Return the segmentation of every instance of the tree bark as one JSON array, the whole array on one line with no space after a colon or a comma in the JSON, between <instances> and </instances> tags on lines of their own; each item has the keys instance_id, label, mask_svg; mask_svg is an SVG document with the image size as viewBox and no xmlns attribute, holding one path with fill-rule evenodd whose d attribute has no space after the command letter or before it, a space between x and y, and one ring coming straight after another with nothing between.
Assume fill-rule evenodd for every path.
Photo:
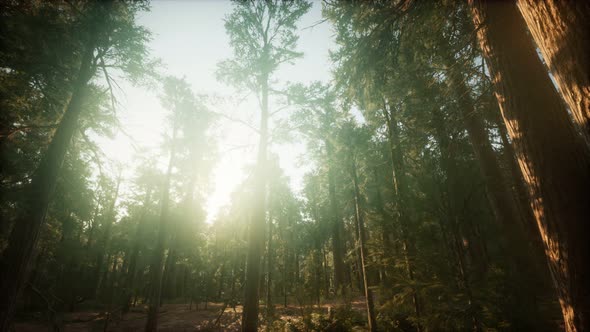
<instances>
[{"instance_id":1,"label":"tree bark","mask_svg":"<svg viewBox=\"0 0 590 332\"><path fill-rule=\"evenodd\" d=\"M9 244L3 253L0 265L0 331L8 331L14 314L17 299L27 280L27 270L37 244L41 227L44 222L48 207L51 200L64 158L72 138L78 127L79 118L82 111L82 104L85 97L88 82L94 74L94 69L92 63L95 44L94 36L89 42L83 55L79 71L70 100L58 127L27 189L27 195L9 238Z\"/></svg>"},{"instance_id":2,"label":"tree bark","mask_svg":"<svg viewBox=\"0 0 590 332\"><path fill-rule=\"evenodd\" d=\"M586 139L586 143L590 145L590 7L590 2L586 1L564 0L518 0L517 4L530 32L541 52L545 61L554 77L558 87L573 116L575 122Z\"/></svg>"},{"instance_id":3,"label":"tree bark","mask_svg":"<svg viewBox=\"0 0 590 332\"><path fill-rule=\"evenodd\" d=\"M587 146L572 124L562 102L537 54L522 17L514 3L470 0L471 7L479 41L488 65L497 99L527 185L531 203L543 241L550 269L558 294L567 331L585 331L590 329L590 242L587 238L590 203L588 192L590 185L590 153Z\"/></svg>"}]
</instances>

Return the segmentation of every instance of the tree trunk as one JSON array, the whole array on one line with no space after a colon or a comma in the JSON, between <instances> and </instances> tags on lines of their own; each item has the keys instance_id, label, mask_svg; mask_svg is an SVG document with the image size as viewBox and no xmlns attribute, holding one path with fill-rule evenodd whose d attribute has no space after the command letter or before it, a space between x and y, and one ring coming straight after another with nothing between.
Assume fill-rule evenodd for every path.
<instances>
[{"instance_id":1,"label":"tree trunk","mask_svg":"<svg viewBox=\"0 0 590 332\"><path fill-rule=\"evenodd\" d=\"M97 261L95 273L96 278L96 282L94 286L94 294L96 298L98 298L101 287L103 280L103 271L104 259L105 255L109 255L110 242L112 226L115 218L115 208L116 202L118 198L121 180L121 171L120 169L118 174L115 192L114 196L109 206L108 211L104 220L105 224L103 227L105 228L103 236L101 240L102 249L101 247L97 256ZM106 269L108 272L108 265Z\"/></svg>"},{"instance_id":2,"label":"tree trunk","mask_svg":"<svg viewBox=\"0 0 590 332\"><path fill-rule=\"evenodd\" d=\"M346 267L344 261L344 251L342 237L342 227L343 227L338 210L336 195L334 172L332 165L333 151L333 145L326 139L325 141L328 164L328 178L329 200L331 215L332 246L334 271L334 290L336 294L345 294L345 271Z\"/></svg>"},{"instance_id":3,"label":"tree trunk","mask_svg":"<svg viewBox=\"0 0 590 332\"><path fill-rule=\"evenodd\" d=\"M392 174L395 209L400 226L400 232L402 243L403 251L408 277L411 281L414 281L414 268L411 259L413 252L412 244L409 238L408 222L409 216L407 204L407 193L408 191L405 170L405 163L399 136L399 128L396 119L390 106L384 103L383 110L387 125L392 165ZM419 298L417 292L413 288L412 293L416 318L420 319L421 313L421 308ZM416 323L416 329L420 332L420 325Z\"/></svg>"},{"instance_id":4,"label":"tree trunk","mask_svg":"<svg viewBox=\"0 0 590 332\"><path fill-rule=\"evenodd\" d=\"M273 313L272 295L271 291L272 287L272 274L273 262L272 257L273 259L272 236L273 236L272 229L272 217L269 212L268 229L268 237L267 260L267 272L266 295L266 309L267 319L271 318ZM269 324L272 323L269 319L268 321Z\"/></svg>"},{"instance_id":5,"label":"tree trunk","mask_svg":"<svg viewBox=\"0 0 590 332\"><path fill-rule=\"evenodd\" d=\"M127 313L130 307L132 294L134 292L130 291L134 288L138 258L141 244L141 237L144 232L144 225L150 201L151 201L151 187L147 191L143 206L143 210L138 223L129 261L129 267L123 290L124 294L122 312Z\"/></svg>"},{"instance_id":6,"label":"tree trunk","mask_svg":"<svg viewBox=\"0 0 590 332\"><path fill-rule=\"evenodd\" d=\"M381 230L381 240L384 254L390 254L394 252L394 247L390 236L392 232L391 227L391 221L392 217L386 212L381 194L380 184L379 179L377 168L373 168L373 181L374 183L376 196L375 197L375 203L377 211L381 218L380 226ZM387 256L382 259L386 260Z\"/></svg>"},{"instance_id":7,"label":"tree trunk","mask_svg":"<svg viewBox=\"0 0 590 332\"><path fill-rule=\"evenodd\" d=\"M586 143L590 145L590 2L586 1L564 0L518 0L517 4L530 32L542 54L545 61L554 77L558 87L570 110L576 123L586 139Z\"/></svg>"},{"instance_id":8,"label":"tree trunk","mask_svg":"<svg viewBox=\"0 0 590 332\"><path fill-rule=\"evenodd\" d=\"M483 118L478 112L464 77L451 55L447 53L443 55L447 71L448 85L455 94L464 124L484 179L488 199L496 220L503 230L506 237L502 239L512 272L515 276L516 285L515 290L515 308L536 313L532 316L538 316L538 309L535 304L534 299L538 289L533 289L530 279L540 279L541 275L546 275L546 267L535 264L529 257L539 257L542 253L541 248L528 245L539 240L538 231L535 235L526 231L525 222L531 220L523 220L524 216L519 209L518 201L502 169L490 142ZM523 312L514 313L518 319L515 324L527 324L523 326L513 325L518 329L537 329L538 319L526 319L532 315ZM481 264L477 254L474 262L480 273L484 272L486 267ZM466 234L470 235L473 226L469 224L470 220L462 219L464 226L468 226ZM470 250L479 244L470 240ZM455 211L455 216L459 216L458 211ZM539 249L535 253L534 249Z\"/></svg>"},{"instance_id":9,"label":"tree trunk","mask_svg":"<svg viewBox=\"0 0 590 332\"><path fill-rule=\"evenodd\" d=\"M469 139L484 178L488 198L497 221L501 225L505 228L508 233L521 239L519 242L523 242L523 231L518 227L521 223L520 216L516 202L506 178L502 172L499 162L494 152L487 133L485 127L484 121L478 112L472 99L464 78L453 58L447 53L444 58L449 87L454 92Z\"/></svg>"},{"instance_id":10,"label":"tree trunk","mask_svg":"<svg viewBox=\"0 0 590 332\"><path fill-rule=\"evenodd\" d=\"M158 314L160 305L162 281L164 258L166 246L167 233L167 226L169 215L169 195L172 169L175 157L175 142L177 130L177 125L175 122L173 131L171 149L167 171L165 181L163 185L161 200L161 205L158 236L152 263L150 268L151 278L150 286L148 315L145 330L147 332L153 332L158 330Z\"/></svg>"},{"instance_id":11,"label":"tree trunk","mask_svg":"<svg viewBox=\"0 0 590 332\"><path fill-rule=\"evenodd\" d=\"M27 189L27 195L11 232L7 248L3 252L0 268L0 331L8 331L14 314L17 299L27 280L27 270L37 243L41 227L44 222L49 203L50 203L64 158L72 138L78 127L78 123L87 88L87 84L94 74L94 69L92 64L95 41L92 37L84 53L72 95L63 116L50 144L33 176L30 184Z\"/></svg>"},{"instance_id":12,"label":"tree trunk","mask_svg":"<svg viewBox=\"0 0 590 332\"><path fill-rule=\"evenodd\" d=\"M531 203L544 244L550 269L558 294L567 331L585 331L590 329L590 242L587 238L590 212L590 200L588 194L590 183L590 154L587 146L572 124L562 102L537 54L531 38L527 33L525 24L514 3L470 0L479 42L486 58L501 111L516 152L520 167L528 187Z\"/></svg>"},{"instance_id":13,"label":"tree trunk","mask_svg":"<svg viewBox=\"0 0 590 332\"><path fill-rule=\"evenodd\" d=\"M365 245L366 243L366 238L364 221L364 217L361 205L361 200L356 169L356 163L353 155L353 159L351 167L351 174L353 178L355 211L358 227L358 233L360 252L362 277L367 310L369 331L374 332L378 330L374 307L373 291L369 287L369 281L367 265L367 261L368 253Z\"/></svg>"},{"instance_id":14,"label":"tree trunk","mask_svg":"<svg viewBox=\"0 0 590 332\"><path fill-rule=\"evenodd\" d=\"M269 78L267 73L261 80L261 90L262 98L260 135L253 198L253 210L252 217L249 228L247 262L245 286L245 295L242 320L242 331L247 332L252 332L257 331L258 324L260 271L260 260L263 255L265 236L266 202L266 172L268 137L268 119L269 115L268 90L268 84Z\"/></svg>"},{"instance_id":15,"label":"tree trunk","mask_svg":"<svg viewBox=\"0 0 590 332\"><path fill-rule=\"evenodd\" d=\"M167 256L164 265L162 285L162 299L174 299L176 296L176 271L177 253L177 249L174 245L170 245ZM175 238L171 235L171 243L175 243Z\"/></svg>"}]
</instances>

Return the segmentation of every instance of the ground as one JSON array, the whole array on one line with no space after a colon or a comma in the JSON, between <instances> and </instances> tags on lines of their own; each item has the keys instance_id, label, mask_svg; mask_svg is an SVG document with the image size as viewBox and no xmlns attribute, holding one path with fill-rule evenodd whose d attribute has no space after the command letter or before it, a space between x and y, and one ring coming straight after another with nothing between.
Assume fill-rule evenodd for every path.
<instances>
[{"instance_id":1,"label":"ground","mask_svg":"<svg viewBox=\"0 0 590 332\"><path fill-rule=\"evenodd\" d=\"M230 307L225 308L222 315L223 304L209 302L206 310L202 303L196 311L194 304L190 309L188 304L166 304L162 306L159 318L159 331L163 332L202 331L240 331L241 306L236 306L235 310ZM64 314L60 325L60 332L106 331L113 332L142 331L146 321L146 308L136 306L130 313L123 315L117 314L109 315L103 312L83 311ZM310 321L330 317L330 311L338 305L334 303L326 303L319 306L315 306L277 305L275 311L276 320L271 330L290 331L305 331L304 324L301 317L308 317ZM39 319L17 322L14 327L16 332L59 331L48 329L48 321L38 314ZM364 303L361 299L351 302L351 310L360 314L364 313ZM354 330L363 330L360 325ZM264 312L265 308L261 306L260 310Z\"/></svg>"}]
</instances>

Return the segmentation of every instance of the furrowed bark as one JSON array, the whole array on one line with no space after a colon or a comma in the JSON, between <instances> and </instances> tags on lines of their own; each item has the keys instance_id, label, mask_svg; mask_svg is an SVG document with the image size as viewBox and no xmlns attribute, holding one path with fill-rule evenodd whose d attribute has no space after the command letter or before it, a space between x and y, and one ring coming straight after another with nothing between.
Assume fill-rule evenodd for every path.
<instances>
[{"instance_id":1,"label":"furrowed bark","mask_svg":"<svg viewBox=\"0 0 590 332\"><path fill-rule=\"evenodd\" d=\"M579 129L586 139L586 143L590 145L590 2L586 1L564 0L518 0L517 4L530 32L542 54L545 61L554 77L561 94L568 106Z\"/></svg>"},{"instance_id":2,"label":"furrowed bark","mask_svg":"<svg viewBox=\"0 0 590 332\"><path fill-rule=\"evenodd\" d=\"M510 2L480 1L470 0L471 7L479 41L488 65L497 99L522 172L527 185L532 207L544 244L546 256L558 295L567 331L585 331L590 329L590 242L587 238L589 229L590 199L588 192L590 185L590 155L588 147L571 122L560 97L554 87L544 66L537 56L533 41L527 33L525 23L515 4Z\"/></svg>"}]
</instances>

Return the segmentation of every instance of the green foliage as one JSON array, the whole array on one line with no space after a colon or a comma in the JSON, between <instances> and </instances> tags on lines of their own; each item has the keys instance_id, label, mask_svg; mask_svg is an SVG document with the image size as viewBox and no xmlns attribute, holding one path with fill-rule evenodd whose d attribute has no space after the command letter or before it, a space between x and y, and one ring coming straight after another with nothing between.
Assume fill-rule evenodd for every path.
<instances>
[{"instance_id":1,"label":"green foliage","mask_svg":"<svg viewBox=\"0 0 590 332\"><path fill-rule=\"evenodd\" d=\"M305 0L285 1L278 1L274 0L249 2L249 1L235 0L234 5L234 11L225 18L225 27L230 39L230 43L234 53L234 59L226 60L218 64L217 76L220 80L239 88L257 91L264 78L268 78L282 63L291 63L296 59L302 57L303 53L295 51L296 44L299 37L295 32L297 20L311 8L311 3Z\"/></svg>"}]
</instances>

